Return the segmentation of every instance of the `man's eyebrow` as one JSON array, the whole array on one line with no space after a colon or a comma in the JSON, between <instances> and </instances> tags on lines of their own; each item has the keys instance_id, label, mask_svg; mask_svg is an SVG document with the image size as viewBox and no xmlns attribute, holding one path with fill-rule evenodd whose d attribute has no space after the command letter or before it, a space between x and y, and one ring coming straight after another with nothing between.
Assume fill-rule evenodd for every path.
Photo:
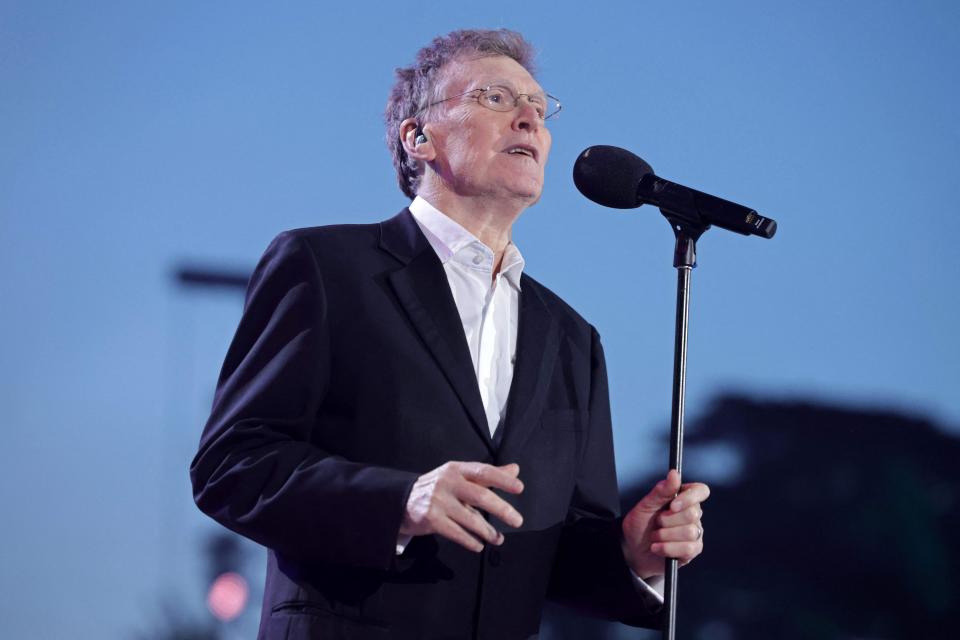
<instances>
[{"instance_id":1,"label":"man's eyebrow","mask_svg":"<svg viewBox=\"0 0 960 640\"><path fill-rule=\"evenodd\" d=\"M548 93L539 85L532 91L519 91L516 85L508 80L499 79L501 80L492 80L480 82L479 89L486 87L505 87L514 93L514 95L518 94L527 95L528 93L531 95L540 95L544 96Z\"/></svg>"},{"instance_id":2,"label":"man's eyebrow","mask_svg":"<svg viewBox=\"0 0 960 640\"><path fill-rule=\"evenodd\" d=\"M527 92L517 90L516 85L512 82L501 78L487 81L480 81L480 87L501 86L508 88L516 94L519 93L526 94ZM537 94L542 94L546 95L546 93L538 84L536 89L530 93Z\"/></svg>"}]
</instances>

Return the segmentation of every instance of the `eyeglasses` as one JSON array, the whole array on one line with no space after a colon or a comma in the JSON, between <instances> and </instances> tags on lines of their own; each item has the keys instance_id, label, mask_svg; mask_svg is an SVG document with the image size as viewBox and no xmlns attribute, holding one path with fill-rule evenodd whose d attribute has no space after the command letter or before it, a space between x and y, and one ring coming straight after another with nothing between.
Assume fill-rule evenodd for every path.
<instances>
[{"instance_id":1,"label":"eyeglasses","mask_svg":"<svg viewBox=\"0 0 960 640\"><path fill-rule=\"evenodd\" d=\"M516 94L506 86L493 85L482 88L478 88L428 104L425 108L474 93L480 105L498 112L510 112L519 106L521 97L525 97L530 104L534 107L540 119L545 120L551 119L559 113L563 107L557 98L549 94L544 93L524 94L526 93Z\"/></svg>"}]
</instances>

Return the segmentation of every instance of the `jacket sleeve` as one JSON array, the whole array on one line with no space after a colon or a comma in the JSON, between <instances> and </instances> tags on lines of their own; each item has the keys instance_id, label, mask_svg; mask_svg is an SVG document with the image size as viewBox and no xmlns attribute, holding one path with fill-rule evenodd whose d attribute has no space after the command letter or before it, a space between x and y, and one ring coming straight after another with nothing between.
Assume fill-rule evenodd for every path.
<instances>
[{"instance_id":1,"label":"jacket sleeve","mask_svg":"<svg viewBox=\"0 0 960 640\"><path fill-rule=\"evenodd\" d=\"M591 338L589 418L583 454L579 462L574 493L566 523L562 530L548 592L550 599L569 606L591 616L615 620L634 626L659 628L661 604L636 582L627 565L621 547L621 522L605 361L599 335L591 326Z\"/></svg>"},{"instance_id":2,"label":"jacket sleeve","mask_svg":"<svg viewBox=\"0 0 960 640\"><path fill-rule=\"evenodd\" d=\"M355 463L325 452L311 440L317 413L331 379L330 332L322 276L313 249L295 233L284 233L272 242L251 277L242 318L223 364L211 412L190 470L195 501L201 510L225 526L293 560L385 569L391 564L406 500L416 476L409 472Z\"/></svg>"}]
</instances>

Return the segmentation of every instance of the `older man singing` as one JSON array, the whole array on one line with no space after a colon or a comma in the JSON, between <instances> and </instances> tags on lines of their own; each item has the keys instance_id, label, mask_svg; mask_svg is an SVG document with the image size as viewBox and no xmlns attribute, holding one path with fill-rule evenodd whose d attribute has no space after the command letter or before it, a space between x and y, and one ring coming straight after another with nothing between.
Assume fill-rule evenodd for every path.
<instances>
[{"instance_id":1,"label":"older man singing","mask_svg":"<svg viewBox=\"0 0 960 640\"><path fill-rule=\"evenodd\" d=\"M259 639L476 638L504 640L537 636L544 600L552 599L593 615L641 626L658 626L665 557L687 563L702 552L701 505L710 491L701 483L683 484L672 471L622 518L619 513L604 355L597 331L560 298L524 272L525 260L511 240L512 223L540 196L552 137L546 124L561 106L531 75L532 48L517 32L472 29L441 36L419 52L414 66L399 69L386 109L387 142L409 207L382 223L308 228L281 233L270 245L251 279L242 319L226 356L211 414L190 471L198 507L222 524L268 548L268 567Z\"/></svg>"}]
</instances>

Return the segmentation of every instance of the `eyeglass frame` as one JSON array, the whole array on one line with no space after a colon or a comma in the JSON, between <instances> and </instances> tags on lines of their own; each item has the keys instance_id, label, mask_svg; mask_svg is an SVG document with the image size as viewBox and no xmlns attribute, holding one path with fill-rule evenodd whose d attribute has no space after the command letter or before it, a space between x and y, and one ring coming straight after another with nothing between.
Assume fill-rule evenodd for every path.
<instances>
[{"instance_id":1,"label":"eyeglass frame","mask_svg":"<svg viewBox=\"0 0 960 640\"><path fill-rule=\"evenodd\" d=\"M477 88L427 104L420 110L421 112L432 106L471 94L471 93L480 92L476 97L477 102L482 106L496 112L503 113L508 113L518 108L520 104L520 98L526 96L528 104L535 105L529 99L538 94L520 93L516 93L507 86L495 84ZM503 111L493 108L481 101L481 96L486 92L495 88L502 89L514 97L514 103L512 108ZM542 95L547 99L555 102L557 109L548 115L540 116L538 114L540 121L546 121L555 117L563 109L562 104L556 96L544 92ZM544 104L544 111L546 111L547 104Z\"/></svg>"}]
</instances>

